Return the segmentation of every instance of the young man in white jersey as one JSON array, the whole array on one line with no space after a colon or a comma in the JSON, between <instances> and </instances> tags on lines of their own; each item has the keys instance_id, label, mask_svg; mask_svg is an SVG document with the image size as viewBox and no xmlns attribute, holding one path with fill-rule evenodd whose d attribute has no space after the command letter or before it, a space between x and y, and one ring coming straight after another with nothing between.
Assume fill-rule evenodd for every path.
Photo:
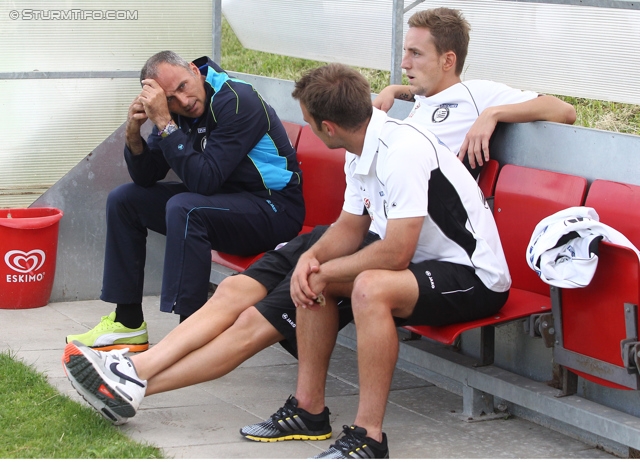
<instances>
[{"instance_id":1,"label":"young man in white jersey","mask_svg":"<svg viewBox=\"0 0 640 462\"><path fill-rule=\"evenodd\" d=\"M369 106L370 89L366 79L356 71L343 65L333 64L307 72L296 84L293 96L299 100L304 118L317 136L330 148L346 148L345 172L347 184L343 209L337 221L299 258L291 279L291 297L297 308L296 314L299 367L296 394L267 421L244 427L240 432L249 439L266 442L293 439L291 432L308 433L329 427L329 413L325 405L324 390L330 358L339 328L339 301L350 298L358 339L358 361L360 400L354 424L343 426L344 435L317 458L387 458L389 453L386 435L382 431L382 422L398 351L397 325L440 325L471 320L495 314L507 300L511 281L493 216L477 185L461 163L434 135L416 123L388 118L384 112ZM380 239L366 239L373 234Z\"/></svg>"},{"instance_id":2,"label":"young man in white jersey","mask_svg":"<svg viewBox=\"0 0 640 462\"><path fill-rule=\"evenodd\" d=\"M460 81L468 48L470 26L459 11L447 8L419 11L411 16L408 22L410 26L405 38L402 66L409 80L409 85L391 85L382 90L373 103L375 107L388 112L394 102L394 98L416 102L408 118L431 131L462 160L469 154L468 159L471 170L489 160L489 140L498 122L528 122L540 120L571 124L575 122L576 115L574 107L552 96L517 90L496 82L482 80Z\"/></svg>"}]
</instances>

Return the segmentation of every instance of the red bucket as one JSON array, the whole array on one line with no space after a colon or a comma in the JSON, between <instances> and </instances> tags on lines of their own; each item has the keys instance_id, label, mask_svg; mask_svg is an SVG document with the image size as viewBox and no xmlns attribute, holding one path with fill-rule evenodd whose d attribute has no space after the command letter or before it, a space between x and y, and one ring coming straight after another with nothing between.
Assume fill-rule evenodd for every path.
<instances>
[{"instance_id":1,"label":"red bucket","mask_svg":"<svg viewBox=\"0 0 640 462\"><path fill-rule=\"evenodd\" d=\"M0 209L0 309L18 309L46 306L50 297L54 281L57 251L59 222L64 213L59 209L43 207L44 208Z\"/></svg>"}]
</instances>

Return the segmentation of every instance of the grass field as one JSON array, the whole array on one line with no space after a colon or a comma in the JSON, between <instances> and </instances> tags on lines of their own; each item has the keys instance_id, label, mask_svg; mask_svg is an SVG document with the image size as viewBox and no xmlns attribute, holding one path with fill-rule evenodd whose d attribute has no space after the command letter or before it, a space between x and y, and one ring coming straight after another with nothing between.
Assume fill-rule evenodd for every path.
<instances>
[{"instance_id":1,"label":"grass field","mask_svg":"<svg viewBox=\"0 0 640 462\"><path fill-rule=\"evenodd\" d=\"M249 50L243 47L226 21L223 21L222 42L222 67L227 70L290 80L295 80L306 70L326 63ZM577 119L575 125L624 133L640 135L640 106L570 97L557 96L575 106L577 114ZM373 92L377 93L389 83L389 72L370 69L359 68L360 72L369 80Z\"/></svg>"},{"instance_id":2,"label":"grass field","mask_svg":"<svg viewBox=\"0 0 640 462\"><path fill-rule=\"evenodd\" d=\"M66 458L118 458L163 458L159 449L132 441L88 406L76 402L61 394L48 383L45 376L13 358L10 354L0 352L0 459L27 458L39 459Z\"/></svg>"}]
</instances>

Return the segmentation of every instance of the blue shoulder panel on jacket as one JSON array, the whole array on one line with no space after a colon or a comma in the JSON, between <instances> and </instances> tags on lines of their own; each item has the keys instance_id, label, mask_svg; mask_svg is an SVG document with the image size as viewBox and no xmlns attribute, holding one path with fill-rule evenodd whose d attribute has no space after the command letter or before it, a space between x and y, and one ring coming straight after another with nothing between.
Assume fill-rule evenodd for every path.
<instances>
[{"instance_id":1,"label":"blue shoulder panel on jacket","mask_svg":"<svg viewBox=\"0 0 640 462\"><path fill-rule=\"evenodd\" d=\"M286 157L279 156L277 148L268 134L264 136L251 151L248 155L253 162L263 179L265 185L268 189L281 190L287 186L293 174L291 171L287 170L287 161Z\"/></svg>"},{"instance_id":2,"label":"blue shoulder panel on jacket","mask_svg":"<svg viewBox=\"0 0 640 462\"><path fill-rule=\"evenodd\" d=\"M205 78L208 83L212 86L216 93L219 91L226 81L230 79L227 73L222 72L218 72L213 68L209 66L207 70L206 78Z\"/></svg>"}]
</instances>

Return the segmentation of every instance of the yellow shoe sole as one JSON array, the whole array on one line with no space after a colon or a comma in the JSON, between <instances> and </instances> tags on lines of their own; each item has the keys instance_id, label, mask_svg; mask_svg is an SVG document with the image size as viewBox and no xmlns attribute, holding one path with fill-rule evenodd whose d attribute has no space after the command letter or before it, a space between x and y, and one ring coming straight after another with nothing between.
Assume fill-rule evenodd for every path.
<instances>
[{"instance_id":1,"label":"yellow shoe sole","mask_svg":"<svg viewBox=\"0 0 640 462\"><path fill-rule=\"evenodd\" d=\"M316 441L325 440L330 438L332 434L330 431L329 433L322 435L289 435L281 437L271 438L259 437L248 435L242 435L246 438L254 441L263 442L278 442L282 441L295 440Z\"/></svg>"}]
</instances>

